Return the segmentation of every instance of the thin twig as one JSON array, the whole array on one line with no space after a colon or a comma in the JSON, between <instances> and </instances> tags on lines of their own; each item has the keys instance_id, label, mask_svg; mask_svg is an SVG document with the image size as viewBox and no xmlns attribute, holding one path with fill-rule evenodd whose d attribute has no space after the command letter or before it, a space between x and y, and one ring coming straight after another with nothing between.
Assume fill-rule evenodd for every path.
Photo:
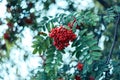
<instances>
[{"instance_id":1,"label":"thin twig","mask_svg":"<svg viewBox=\"0 0 120 80\"><path fill-rule=\"evenodd\" d=\"M120 14L118 14L117 20L115 24L115 26L114 37L112 45L110 49L110 51L108 55L106 63L109 64L110 59L111 59L114 48L117 40L118 29L118 25L120 20Z\"/></svg>"},{"instance_id":2,"label":"thin twig","mask_svg":"<svg viewBox=\"0 0 120 80\"><path fill-rule=\"evenodd\" d=\"M45 66L45 62L46 60L43 55L39 54L39 55L43 61L43 66Z\"/></svg>"},{"instance_id":3,"label":"thin twig","mask_svg":"<svg viewBox=\"0 0 120 80\"><path fill-rule=\"evenodd\" d=\"M21 30L17 32L17 27L16 29L16 33L19 34L24 30L24 25Z\"/></svg>"}]
</instances>

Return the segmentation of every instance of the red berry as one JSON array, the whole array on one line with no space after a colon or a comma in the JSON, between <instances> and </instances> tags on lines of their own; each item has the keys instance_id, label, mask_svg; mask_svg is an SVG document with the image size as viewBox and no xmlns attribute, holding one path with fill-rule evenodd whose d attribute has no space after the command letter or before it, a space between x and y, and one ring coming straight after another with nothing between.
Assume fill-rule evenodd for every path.
<instances>
[{"instance_id":1,"label":"red berry","mask_svg":"<svg viewBox=\"0 0 120 80\"><path fill-rule=\"evenodd\" d=\"M4 33L4 38L5 40L9 40L10 39L10 35L8 33Z\"/></svg>"},{"instance_id":2,"label":"red berry","mask_svg":"<svg viewBox=\"0 0 120 80\"><path fill-rule=\"evenodd\" d=\"M80 76L79 75L75 75L75 80L82 80Z\"/></svg>"},{"instance_id":3,"label":"red berry","mask_svg":"<svg viewBox=\"0 0 120 80\"><path fill-rule=\"evenodd\" d=\"M13 28L13 23L9 22L7 24L9 28Z\"/></svg>"},{"instance_id":4,"label":"red berry","mask_svg":"<svg viewBox=\"0 0 120 80\"><path fill-rule=\"evenodd\" d=\"M95 80L93 76L91 76L90 75L89 80Z\"/></svg>"},{"instance_id":5,"label":"red berry","mask_svg":"<svg viewBox=\"0 0 120 80\"><path fill-rule=\"evenodd\" d=\"M77 65L77 69L80 70L84 69L83 68L83 64L80 63L80 61Z\"/></svg>"},{"instance_id":6,"label":"red berry","mask_svg":"<svg viewBox=\"0 0 120 80\"><path fill-rule=\"evenodd\" d=\"M68 25L68 26L71 30L73 26L73 23L69 22Z\"/></svg>"},{"instance_id":7,"label":"red berry","mask_svg":"<svg viewBox=\"0 0 120 80\"><path fill-rule=\"evenodd\" d=\"M33 23L33 20L28 18L27 17L24 21L26 22L24 23L31 24Z\"/></svg>"}]
</instances>

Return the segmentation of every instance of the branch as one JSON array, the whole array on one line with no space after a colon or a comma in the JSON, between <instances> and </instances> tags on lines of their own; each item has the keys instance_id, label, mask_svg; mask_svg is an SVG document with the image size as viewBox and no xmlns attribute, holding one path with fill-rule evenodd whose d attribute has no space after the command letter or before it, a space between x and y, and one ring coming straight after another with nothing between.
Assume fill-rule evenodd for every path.
<instances>
[{"instance_id":1,"label":"branch","mask_svg":"<svg viewBox=\"0 0 120 80\"><path fill-rule=\"evenodd\" d=\"M104 6L104 8L109 8L110 6L106 1L102 0L97 0L98 2Z\"/></svg>"},{"instance_id":2,"label":"branch","mask_svg":"<svg viewBox=\"0 0 120 80\"><path fill-rule=\"evenodd\" d=\"M45 62L46 60L43 55L39 54L39 55L43 61L43 66L45 66Z\"/></svg>"},{"instance_id":3,"label":"branch","mask_svg":"<svg viewBox=\"0 0 120 80\"><path fill-rule=\"evenodd\" d=\"M118 14L117 20L115 24L115 26L114 37L113 41L110 51L108 55L106 63L109 64L110 59L111 59L114 48L117 40L118 29L118 25L120 20L120 14Z\"/></svg>"},{"instance_id":4,"label":"branch","mask_svg":"<svg viewBox=\"0 0 120 80\"><path fill-rule=\"evenodd\" d=\"M24 29L24 25L20 31L16 31L19 29L16 28L15 32L18 34L20 34Z\"/></svg>"}]
</instances>

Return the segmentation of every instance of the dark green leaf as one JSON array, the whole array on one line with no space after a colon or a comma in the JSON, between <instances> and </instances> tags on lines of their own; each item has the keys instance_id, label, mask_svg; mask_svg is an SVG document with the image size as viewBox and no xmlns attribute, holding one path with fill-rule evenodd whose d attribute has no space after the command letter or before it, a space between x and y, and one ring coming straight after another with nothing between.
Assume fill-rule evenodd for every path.
<instances>
[{"instance_id":1,"label":"dark green leaf","mask_svg":"<svg viewBox=\"0 0 120 80\"><path fill-rule=\"evenodd\" d=\"M78 39L79 40L75 39L72 44L72 47L79 45L80 45L80 40Z\"/></svg>"},{"instance_id":2,"label":"dark green leaf","mask_svg":"<svg viewBox=\"0 0 120 80\"><path fill-rule=\"evenodd\" d=\"M45 16L45 17L42 18L45 20L49 20L49 18Z\"/></svg>"},{"instance_id":3,"label":"dark green leaf","mask_svg":"<svg viewBox=\"0 0 120 80\"><path fill-rule=\"evenodd\" d=\"M76 51L82 51L84 47L85 49L86 45L81 45L77 47L76 46Z\"/></svg>"},{"instance_id":4,"label":"dark green leaf","mask_svg":"<svg viewBox=\"0 0 120 80\"><path fill-rule=\"evenodd\" d=\"M47 23L46 27L50 33L51 29L51 23L49 23L51 22Z\"/></svg>"},{"instance_id":5,"label":"dark green leaf","mask_svg":"<svg viewBox=\"0 0 120 80\"><path fill-rule=\"evenodd\" d=\"M79 51L77 52L76 53L76 57L78 60L81 54L81 52Z\"/></svg>"},{"instance_id":6,"label":"dark green leaf","mask_svg":"<svg viewBox=\"0 0 120 80\"><path fill-rule=\"evenodd\" d=\"M42 26L44 32L45 30L46 32L46 27L44 26Z\"/></svg>"}]
</instances>

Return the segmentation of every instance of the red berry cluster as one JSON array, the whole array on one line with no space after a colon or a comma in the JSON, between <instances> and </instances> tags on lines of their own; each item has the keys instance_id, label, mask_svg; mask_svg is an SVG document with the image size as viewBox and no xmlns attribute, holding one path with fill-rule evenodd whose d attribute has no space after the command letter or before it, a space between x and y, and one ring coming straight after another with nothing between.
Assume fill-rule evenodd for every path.
<instances>
[{"instance_id":1,"label":"red berry cluster","mask_svg":"<svg viewBox=\"0 0 120 80\"><path fill-rule=\"evenodd\" d=\"M58 50L62 50L63 49L69 45L69 41L73 41L76 37L76 35L71 31L73 30L69 30L65 28L62 26L54 28L53 28L50 33L49 35L52 39L53 37L54 42L53 43L54 47L55 45Z\"/></svg>"},{"instance_id":2,"label":"red berry cluster","mask_svg":"<svg viewBox=\"0 0 120 80\"><path fill-rule=\"evenodd\" d=\"M84 69L83 68L83 64L79 62L77 65L77 69L80 70Z\"/></svg>"},{"instance_id":3,"label":"red berry cluster","mask_svg":"<svg viewBox=\"0 0 120 80\"><path fill-rule=\"evenodd\" d=\"M75 75L75 80L82 80L80 76L81 75ZM94 77L90 76L88 80L95 80Z\"/></svg>"},{"instance_id":4,"label":"red berry cluster","mask_svg":"<svg viewBox=\"0 0 120 80\"><path fill-rule=\"evenodd\" d=\"M79 75L75 75L75 80L82 80L80 76Z\"/></svg>"}]
</instances>

